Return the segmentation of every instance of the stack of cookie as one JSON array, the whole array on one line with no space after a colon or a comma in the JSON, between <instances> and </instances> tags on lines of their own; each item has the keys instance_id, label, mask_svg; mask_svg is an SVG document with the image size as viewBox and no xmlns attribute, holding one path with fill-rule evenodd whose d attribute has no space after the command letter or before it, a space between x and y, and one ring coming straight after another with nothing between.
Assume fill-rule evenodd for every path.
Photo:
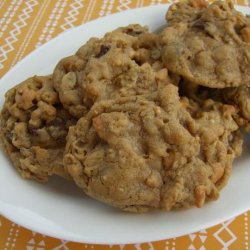
<instances>
[{"instance_id":1,"label":"stack of cookie","mask_svg":"<svg viewBox=\"0 0 250 250\"><path fill-rule=\"evenodd\" d=\"M230 2L216 2L210 5L202 0L191 0L171 5L166 16L167 24L164 30L159 34L150 33L148 29L137 24L119 28L101 38L92 38L73 55L63 59L59 62L50 76L35 76L21 83L7 92L1 115L1 140L6 152L19 172L23 177L46 182L51 175L55 174L74 181L87 195L126 211L135 212L143 212L153 209L169 210L193 206L202 207L205 202L219 198L219 191L225 186L231 173L233 160L241 154L243 138L239 127L245 127L249 132L250 106L248 84L250 84L250 20L235 10Z\"/></svg>"}]
</instances>

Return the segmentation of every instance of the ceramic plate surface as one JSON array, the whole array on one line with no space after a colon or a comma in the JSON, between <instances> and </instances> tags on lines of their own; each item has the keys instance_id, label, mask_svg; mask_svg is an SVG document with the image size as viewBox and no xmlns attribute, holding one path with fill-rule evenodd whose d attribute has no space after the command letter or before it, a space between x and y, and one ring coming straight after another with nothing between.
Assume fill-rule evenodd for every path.
<instances>
[{"instance_id":1,"label":"ceramic plate surface","mask_svg":"<svg viewBox=\"0 0 250 250\"><path fill-rule=\"evenodd\" d=\"M101 243L105 244L128 243L151 241L179 236L212 226L248 210L250 205L250 138L245 143L245 148L248 148L249 154L246 149L243 157L234 162L233 173L228 185L223 189L219 200L205 205L202 209L193 208L188 210L175 212L153 212L141 215L125 213L96 201L87 197L73 184L56 177L52 177L47 185L21 179L2 151L0 153L0 213L11 220L25 227L47 235L72 241L91 243ZM165 24L164 18L168 5L161 5L127 11L99 19L70 30L64 33L33 52L9 71L0 81L0 101L2 106L4 99L4 94L10 87L35 74L46 74L51 73L58 60L73 53L92 36L99 36L120 26L124 26L133 23L138 23L142 25L148 25L152 31L157 30ZM245 14L250 14L250 8L238 7Z\"/></svg>"}]
</instances>

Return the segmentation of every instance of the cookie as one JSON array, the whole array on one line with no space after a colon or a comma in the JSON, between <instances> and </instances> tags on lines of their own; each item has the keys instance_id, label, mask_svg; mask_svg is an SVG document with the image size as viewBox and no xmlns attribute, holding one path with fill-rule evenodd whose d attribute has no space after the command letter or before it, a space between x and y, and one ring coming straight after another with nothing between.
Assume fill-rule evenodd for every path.
<instances>
[{"instance_id":1,"label":"cookie","mask_svg":"<svg viewBox=\"0 0 250 250\"><path fill-rule=\"evenodd\" d=\"M166 14L165 18L169 26L180 22L191 22L198 18L199 13L200 15L201 10L208 7L208 2L204 0L188 0L186 1L182 1L174 3L170 6Z\"/></svg>"},{"instance_id":2,"label":"cookie","mask_svg":"<svg viewBox=\"0 0 250 250\"><path fill-rule=\"evenodd\" d=\"M221 94L223 98L224 102L231 104L238 108L239 112L239 113L236 117L236 119L239 125L244 127L249 133L250 131L250 88L244 85L236 88L226 88L221 90Z\"/></svg>"},{"instance_id":3,"label":"cookie","mask_svg":"<svg viewBox=\"0 0 250 250\"><path fill-rule=\"evenodd\" d=\"M250 133L250 91L248 86L244 85L237 87L218 89L213 89L195 84L188 81L182 79L179 84L179 91L182 96L185 96L201 104L208 99L212 99L213 100L221 103L233 105L237 111L233 116L234 119L240 127L244 127Z\"/></svg>"},{"instance_id":4,"label":"cookie","mask_svg":"<svg viewBox=\"0 0 250 250\"><path fill-rule=\"evenodd\" d=\"M144 212L150 209L158 208L168 210L193 206L201 207L208 200L214 200L218 198L220 189L226 184L231 172L232 162L235 157L241 154L242 139L237 125L231 116L236 112L233 106L220 104L210 100L201 106L184 98L179 98L177 86L170 84L164 88L149 95L140 95L97 102L85 117L80 118L75 126L70 127L68 135L64 161L65 167L76 183L84 192L90 196L126 211L135 212Z\"/></svg>"},{"instance_id":5,"label":"cookie","mask_svg":"<svg viewBox=\"0 0 250 250\"><path fill-rule=\"evenodd\" d=\"M53 79L54 85L59 94L59 98L63 105L74 117L79 118L86 114L95 102L103 100L140 94L150 93L170 81L167 70L158 59L160 58L161 52L158 42L158 36L149 32L148 29L139 25L129 25L129 26L117 29L112 32L108 33L102 38L92 38L84 45L79 49L75 55L62 59L54 70Z\"/></svg>"},{"instance_id":6,"label":"cookie","mask_svg":"<svg viewBox=\"0 0 250 250\"><path fill-rule=\"evenodd\" d=\"M200 85L198 85L187 80L182 78L179 82L179 84L178 84L180 96L186 97L195 101L196 102L201 104L208 99L211 99L217 102L227 104L229 103L225 102L222 94L222 90L225 90L223 89L211 88Z\"/></svg>"},{"instance_id":7,"label":"cookie","mask_svg":"<svg viewBox=\"0 0 250 250\"><path fill-rule=\"evenodd\" d=\"M5 96L5 100L3 108L1 112L1 142L7 154L19 172L23 177L32 179L43 182L48 180L49 175L56 174L68 178L70 177L64 170L62 161L66 142L65 140L69 125L73 125L75 122L66 110L64 110L59 101L58 95L53 86L51 76L35 76L26 80L8 91Z\"/></svg>"},{"instance_id":8,"label":"cookie","mask_svg":"<svg viewBox=\"0 0 250 250\"><path fill-rule=\"evenodd\" d=\"M242 14L234 9L233 4L229 1L217 1L205 8L201 8L199 15L194 11L194 19L182 22L176 22L164 29L161 35L161 39L164 50L162 55L162 59L166 67L171 71L194 83L212 88L217 88L234 87L242 85L250 85L250 20Z\"/></svg>"}]
</instances>

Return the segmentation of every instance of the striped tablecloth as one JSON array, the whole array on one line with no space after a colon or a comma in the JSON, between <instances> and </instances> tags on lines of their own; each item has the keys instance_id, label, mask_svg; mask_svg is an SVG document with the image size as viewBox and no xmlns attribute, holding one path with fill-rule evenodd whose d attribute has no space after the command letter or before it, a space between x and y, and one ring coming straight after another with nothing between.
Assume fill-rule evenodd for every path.
<instances>
[{"instance_id":1,"label":"striped tablecloth","mask_svg":"<svg viewBox=\"0 0 250 250\"><path fill-rule=\"evenodd\" d=\"M113 13L143 6L166 3L171 1L151 0L56 0L0 0L0 78L14 65L26 55L62 32L66 30L100 17ZM106 245L100 246L89 244L84 244L69 242L62 239L56 239L25 229L1 216L0 217L0 249L25 249L29 250L34 249L40 250L45 249L72 249L76 250L81 249L124 249L128 250L137 249L167 249L171 250L178 249L182 250L185 249L231 249L240 250L249 249L249 245L250 211L223 223L199 232L168 240L131 245ZM241 5L250 5L250 0L239 0L234 2Z\"/></svg>"}]
</instances>

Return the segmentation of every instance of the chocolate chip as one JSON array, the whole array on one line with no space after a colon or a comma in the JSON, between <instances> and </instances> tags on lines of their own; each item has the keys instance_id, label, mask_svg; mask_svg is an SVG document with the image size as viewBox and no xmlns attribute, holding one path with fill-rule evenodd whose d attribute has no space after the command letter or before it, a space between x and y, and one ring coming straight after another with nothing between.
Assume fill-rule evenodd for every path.
<instances>
[{"instance_id":1,"label":"chocolate chip","mask_svg":"<svg viewBox=\"0 0 250 250\"><path fill-rule=\"evenodd\" d=\"M134 58L132 59L137 65L141 66L143 64L142 60L141 62L139 58Z\"/></svg>"},{"instance_id":2,"label":"chocolate chip","mask_svg":"<svg viewBox=\"0 0 250 250\"><path fill-rule=\"evenodd\" d=\"M96 58L99 58L106 54L110 49L110 46L106 45L102 45L100 49L100 51L96 56Z\"/></svg>"},{"instance_id":3,"label":"chocolate chip","mask_svg":"<svg viewBox=\"0 0 250 250\"><path fill-rule=\"evenodd\" d=\"M204 21L200 19L196 21L192 26L192 27L203 30L204 28L205 30L205 28L207 25L208 24Z\"/></svg>"},{"instance_id":4,"label":"chocolate chip","mask_svg":"<svg viewBox=\"0 0 250 250\"><path fill-rule=\"evenodd\" d=\"M132 29L128 29L126 32L128 35L133 36L138 36L138 35L142 34L142 31L137 31Z\"/></svg>"},{"instance_id":5,"label":"chocolate chip","mask_svg":"<svg viewBox=\"0 0 250 250\"><path fill-rule=\"evenodd\" d=\"M33 105L35 105L39 102L35 99L33 99L32 102Z\"/></svg>"},{"instance_id":6,"label":"chocolate chip","mask_svg":"<svg viewBox=\"0 0 250 250\"><path fill-rule=\"evenodd\" d=\"M35 128L28 126L28 133L34 136L38 135L37 134L37 128Z\"/></svg>"},{"instance_id":7,"label":"chocolate chip","mask_svg":"<svg viewBox=\"0 0 250 250\"><path fill-rule=\"evenodd\" d=\"M66 121L59 117L58 117L53 120L50 121L45 125L49 126L60 127L65 128L66 126Z\"/></svg>"},{"instance_id":8,"label":"chocolate chip","mask_svg":"<svg viewBox=\"0 0 250 250\"><path fill-rule=\"evenodd\" d=\"M5 136L8 142L11 143L12 143L13 135L13 133L9 131L8 130L5 134Z\"/></svg>"},{"instance_id":9,"label":"chocolate chip","mask_svg":"<svg viewBox=\"0 0 250 250\"><path fill-rule=\"evenodd\" d=\"M237 25L237 23L234 27L234 29L236 33L236 34L241 35L241 29L244 27L241 25Z\"/></svg>"}]
</instances>

